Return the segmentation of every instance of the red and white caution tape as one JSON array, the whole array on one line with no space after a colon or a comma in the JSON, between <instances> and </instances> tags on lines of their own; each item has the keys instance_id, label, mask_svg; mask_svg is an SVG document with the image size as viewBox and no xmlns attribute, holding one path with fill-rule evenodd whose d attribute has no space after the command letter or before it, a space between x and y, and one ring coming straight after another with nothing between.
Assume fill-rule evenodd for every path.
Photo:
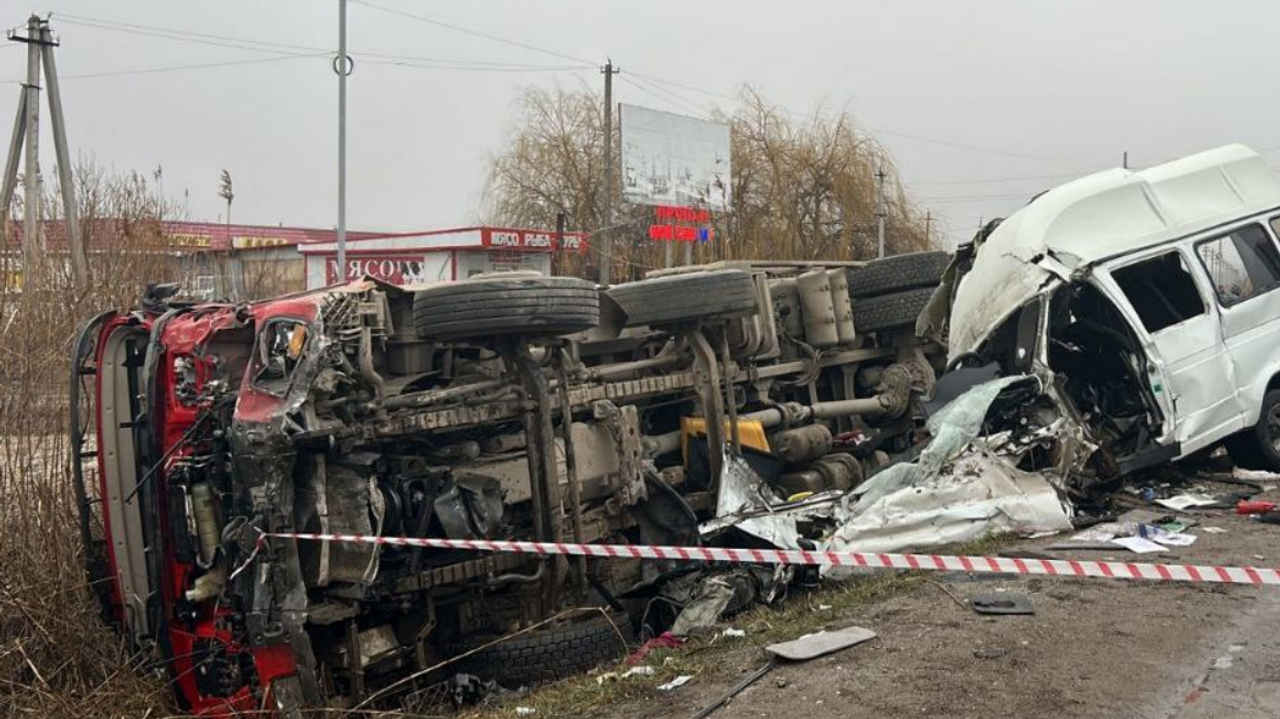
<instances>
[{"instance_id":1,"label":"red and white caution tape","mask_svg":"<svg viewBox=\"0 0 1280 719\"><path fill-rule=\"evenodd\" d=\"M826 551L560 543L487 540L462 540L309 533L272 533L264 537L411 547L526 554L542 556L559 555L607 558L831 566L857 568L1018 574L1058 577L1089 577L1136 580L1263 585L1280 585L1280 570L1270 568L1136 563L1125 562L915 554L866 553L851 551Z\"/></svg>"}]
</instances>

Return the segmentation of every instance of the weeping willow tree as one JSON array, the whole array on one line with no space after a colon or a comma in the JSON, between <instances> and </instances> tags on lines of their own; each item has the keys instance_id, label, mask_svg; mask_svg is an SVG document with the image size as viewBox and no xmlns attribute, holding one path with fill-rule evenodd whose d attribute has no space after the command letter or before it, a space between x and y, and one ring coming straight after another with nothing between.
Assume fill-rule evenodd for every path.
<instances>
[{"instance_id":1,"label":"weeping willow tree","mask_svg":"<svg viewBox=\"0 0 1280 719\"><path fill-rule=\"evenodd\" d=\"M891 157L873 138L858 129L851 114L816 112L798 119L748 87L740 95L732 114L718 113L714 118L731 126L732 171L729 209L714 218L715 241L695 246L694 260L701 263L723 259L871 259L877 252L878 171L885 172L887 252L894 254L932 249L923 214L906 195ZM600 98L587 90L528 89L517 103L518 118L506 146L492 159L486 194L487 223L550 229L561 211L568 216L570 229L595 233L604 226L604 150L603 111ZM614 278L631 279L664 264L664 247L646 237L653 210L621 202L620 173L615 171L613 193ZM588 275L601 257L593 241L590 254L561 261L560 272Z\"/></svg>"}]
</instances>

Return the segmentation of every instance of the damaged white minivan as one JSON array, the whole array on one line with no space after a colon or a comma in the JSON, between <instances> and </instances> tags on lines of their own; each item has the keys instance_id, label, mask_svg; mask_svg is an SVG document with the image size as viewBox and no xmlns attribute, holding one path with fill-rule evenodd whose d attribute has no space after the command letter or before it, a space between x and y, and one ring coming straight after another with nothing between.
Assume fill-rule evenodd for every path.
<instances>
[{"instance_id":1,"label":"damaged white minivan","mask_svg":"<svg viewBox=\"0 0 1280 719\"><path fill-rule=\"evenodd\" d=\"M1231 145L1141 171L1115 169L1085 177L1046 192L960 249L944 284L919 320L920 335L947 325L950 369L998 365L999 374L1034 377L1037 391L1006 413L1007 429L1027 437L1054 435L1054 442L1028 441L1020 466L1058 469L1069 490L1079 491L1143 467L1186 457L1224 443L1237 465L1280 472L1280 182L1261 156L1244 146Z\"/></svg>"}]
</instances>

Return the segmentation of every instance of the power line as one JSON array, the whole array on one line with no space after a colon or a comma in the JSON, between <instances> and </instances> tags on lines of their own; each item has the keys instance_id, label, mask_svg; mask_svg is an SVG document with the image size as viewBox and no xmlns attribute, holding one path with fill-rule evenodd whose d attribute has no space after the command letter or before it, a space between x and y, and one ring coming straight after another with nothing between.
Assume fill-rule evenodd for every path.
<instances>
[{"instance_id":1,"label":"power line","mask_svg":"<svg viewBox=\"0 0 1280 719\"><path fill-rule=\"evenodd\" d=\"M373 9L429 24L523 49L544 54L566 60L591 65L590 61L560 52L505 38L437 20L423 16L380 5L364 0L349 0L354 4L362 5Z\"/></svg>"},{"instance_id":2,"label":"power line","mask_svg":"<svg viewBox=\"0 0 1280 719\"><path fill-rule=\"evenodd\" d=\"M925 137L912 134L886 130L878 128L868 127L867 129L878 134L899 137L936 145L958 149L1019 159L1026 159L1050 163L1065 162L1060 158L1052 158L1013 152L990 148Z\"/></svg>"},{"instance_id":3,"label":"power line","mask_svg":"<svg viewBox=\"0 0 1280 719\"><path fill-rule=\"evenodd\" d=\"M653 89L662 94L671 98L676 103L690 108L694 108L696 113L700 116L707 114L705 110L697 103L678 93L664 88L656 83L641 76L637 75L633 80Z\"/></svg>"},{"instance_id":4,"label":"power line","mask_svg":"<svg viewBox=\"0 0 1280 719\"><path fill-rule=\"evenodd\" d=\"M63 22L78 26L153 37L183 42L244 50L254 52L270 52L275 53L300 51L309 55L313 53L330 54L334 52L332 48L257 40L248 38L212 34L172 28L159 27L77 16L62 16ZM529 63L512 63L450 58L423 57L390 53L362 52L354 55L369 62L374 62L369 58L403 61L430 65L430 69L444 69L443 65L459 65L461 69L474 70L483 67L524 71L541 70L555 71L565 69L565 66L554 66ZM585 69L593 66L583 65L571 69Z\"/></svg>"},{"instance_id":5,"label":"power line","mask_svg":"<svg viewBox=\"0 0 1280 719\"><path fill-rule=\"evenodd\" d=\"M1046 162L1063 162L1061 158L1051 158L972 145L872 127L865 128L876 134L899 137L927 143L975 152ZM646 79L653 83L667 85L707 95L737 101L737 97L723 93L710 90L633 71L632 75ZM794 114L782 108L788 115Z\"/></svg>"},{"instance_id":6,"label":"power line","mask_svg":"<svg viewBox=\"0 0 1280 719\"><path fill-rule=\"evenodd\" d=\"M1073 178L1088 174L1097 170L1083 170L1079 172L1032 176L979 179L928 181L911 184L920 185L959 185L982 184L991 184L1009 182L1021 182Z\"/></svg>"},{"instance_id":7,"label":"power line","mask_svg":"<svg viewBox=\"0 0 1280 719\"><path fill-rule=\"evenodd\" d=\"M739 99L735 96L704 89L642 73L632 72L632 74L656 83L673 86L678 88L735 101Z\"/></svg>"},{"instance_id":8,"label":"power line","mask_svg":"<svg viewBox=\"0 0 1280 719\"><path fill-rule=\"evenodd\" d=\"M478 66L444 65L433 65L401 60L373 59L365 59L364 63L369 64L432 70L484 72L563 72L576 71L593 68L591 66L576 65L527 67L500 67ZM359 57L359 54L351 53L355 57Z\"/></svg>"},{"instance_id":9,"label":"power line","mask_svg":"<svg viewBox=\"0 0 1280 719\"><path fill-rule=\"evenodd\" d=\"M689 112L691 107L694 114L701 119L704 119L703 111L699 108L691 104L683 104L677 99L660 94L656 91L624 76L620 76L619 79L646 94L666 104L680 108L680 112Z\"/></svg>"},{"instance_id":10,"label":"power line","mask_svg":"<svg viewBox=\"0 0 1280 719\"><path fill-rule=\"evenodd\" d=\"M235 61L230 61L183 65L164 67L102 72L63 76L63 80L83 79L131 75L161 73L175 71L207 69L231 66L268 63L287 60L323 57L328 53L322 54L292 54Z\"/></svg>"},{"instance_id":11,"label":"power line","mask_svg":"<svg viewBox=\"0 0 1280 719\"><path fill-rule=\"evenodd\" d=\"M921 197L918 201L923 204L933 204L959 202L984 201L990 201L1008 199L1029 199L1036 193L1009 193L1005 194L976 195L935 197L937 198Z\"/></svg>"}]
</instances>

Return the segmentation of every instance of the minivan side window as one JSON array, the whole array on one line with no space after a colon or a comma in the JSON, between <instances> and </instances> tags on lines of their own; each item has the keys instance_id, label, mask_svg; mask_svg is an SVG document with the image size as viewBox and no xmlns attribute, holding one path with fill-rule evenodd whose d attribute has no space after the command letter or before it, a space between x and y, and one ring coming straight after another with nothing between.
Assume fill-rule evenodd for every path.
<instances>
[{"instance_id":1,"label":"minivan side window","mask_svg":"<svg viewBox=\"0 0 1280 719\"><path fill-rule=\"evenodd\" d=\"M1262 226L1254 224L1239 228L1230 234L1197 244L1196 250L1212 282L1222 306L1229 306L1259 295L1280 285L1280 251Z\"/></svg>"},{"instance_id":2,"label":"minivan side window","mask_svg":"<svg viewBox=\"0 0 1280 719\"><path fill-rule=\"evenodd\" d=\"M1187 266L1179 252L1172 251L1112 271L1111 275L1137 313L1147 331L1153 333L1205 313L1206 307Z\"/></svg>"}]
</instances>

